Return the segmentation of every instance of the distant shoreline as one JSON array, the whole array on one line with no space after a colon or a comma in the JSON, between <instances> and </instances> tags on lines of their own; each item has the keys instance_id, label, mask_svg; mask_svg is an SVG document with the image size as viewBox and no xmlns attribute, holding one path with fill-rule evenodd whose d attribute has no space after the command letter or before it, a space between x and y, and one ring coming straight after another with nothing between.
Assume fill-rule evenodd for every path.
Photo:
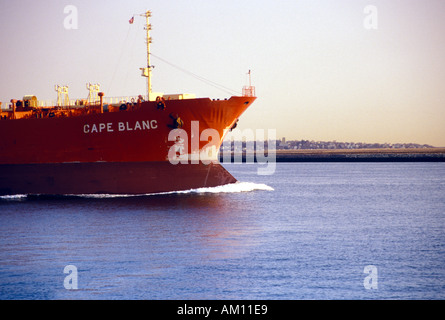
<instances>
[{"instance_id":1,"label":"distant shoreline","mask_svg":"<svg viewBox=\"0 0 445 320\"><path fill-rule=\"evenodd\" d=\"M288 150L276 150L276 162L445 162L445 148L423 148L389 149L310 149ZM259 159L252 153L231 153L231 162L240 162L240 158L244 162L252 162L252 158L256 162L258 160L264 162L273 158L267 158L267 151L265 154L259 153ZM224 154L220 154L220 161L224 164L224 155L227 159L228 156Z\"/></svg>"}]
</instances>

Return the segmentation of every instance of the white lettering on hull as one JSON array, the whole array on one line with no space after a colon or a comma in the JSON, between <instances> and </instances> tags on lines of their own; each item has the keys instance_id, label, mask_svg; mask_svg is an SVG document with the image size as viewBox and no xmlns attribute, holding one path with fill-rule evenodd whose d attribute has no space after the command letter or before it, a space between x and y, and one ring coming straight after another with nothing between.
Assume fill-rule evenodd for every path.
<instances>
[{"instance_id":1,"label":"white lettering on hull","mask_svg":"<svg viewBox=\"0 0 445 320\"><path fill-rule=\"evenodd\" d=\"M99 123L85 124L83 127L83 134L108 133L118 132L133 131L140 131L153 130L158 128L157 120L140 120L142 121L128 122L119 122L115 123L111 122L105 123Z\"/></svg>"}]
</instances>

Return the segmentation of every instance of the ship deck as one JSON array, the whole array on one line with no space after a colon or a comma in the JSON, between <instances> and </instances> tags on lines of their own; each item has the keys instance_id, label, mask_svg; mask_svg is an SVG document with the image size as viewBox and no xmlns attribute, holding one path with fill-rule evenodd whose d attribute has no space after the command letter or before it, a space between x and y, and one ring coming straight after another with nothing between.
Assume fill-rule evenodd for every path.
<instances>
[{"instance_id":1,"label":"ship deck","mask_svg":"<svg viewBox=\"0 0 445 320\"><path fill-rule=\"evenodd\" d=\"M176 95L165 95L166 99L159 95L155 101L147 99L147 96L130 96L108 97L102 97L102 100L74 99L68 101L63 105L57 102L41 100L30 101L22 100L15 100L13 98L7 108L0 108L0 120L8 120L38 118L69 117L108 112L133 111L140 109L143 102L156 102L160 108L165 107L165 101L176 100L195 99L194 94L189 97L185 94L178 94Z\"/></svg>"}]
</instances>

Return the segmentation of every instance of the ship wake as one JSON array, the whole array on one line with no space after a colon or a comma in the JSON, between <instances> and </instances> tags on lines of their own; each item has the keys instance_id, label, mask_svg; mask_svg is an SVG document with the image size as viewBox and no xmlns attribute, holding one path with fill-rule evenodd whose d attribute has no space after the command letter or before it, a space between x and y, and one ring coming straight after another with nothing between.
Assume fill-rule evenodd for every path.
<instances>
[{"instance_id":1,"label":"ship wake","mask_svg":"<svg viewBox=\"0 0 445 320\"><path fill-rule=\"evenodd\" d=\"M178 191L163 192L157 193L138 195L129 195L121 194L123 195L112 194L81 195L82 197L91 198L109 198L124 197L153 196L168 195L195 194L201 195L206 194L212 194L235 193L249 192L260 191L274 191L274 189L268 185L248 182L237 182L235 183L229 184L213 187L205 187L193 189Z\"/></svg>"},{"instance_id":2,"label":"ship wake","mask_svg":"<svg viewBox=\"0 0 445 320\"><path fill-rule=\"evenodd\" d=\"M179 194L184 193L188 193L192 194L195 193L199 194L212 193L238 193L242 192L263 191L274 191L274 189L267 185L248 182L239 182L230 184L214 187L191 189L192 190L173 192L168 193L177 193Z\"/></svg>"},{"instance_id":3,"label":"ship wake","mask_svg":"<svg viewBox=\"0 0 445 320\"><path fill-rule=\"evenodd\" d=\"M266 184L262 184L249 182L237 182L235 183L212 187L205 187L187 190L156 193L135 195L133 194L92 194L70 195L58 195L53 197L69 197L101 199L108 198L124 198L150 196L191 194L189 195L198 194L196 195L214 194L237 193L260 191L274 191L274 189ZM8 196L0 196L0 200L6 201L25 200L30 198L39 197L39 195L12 195ZM41 196L45 198L52 196Z\"/></svg>"}]
</instances>

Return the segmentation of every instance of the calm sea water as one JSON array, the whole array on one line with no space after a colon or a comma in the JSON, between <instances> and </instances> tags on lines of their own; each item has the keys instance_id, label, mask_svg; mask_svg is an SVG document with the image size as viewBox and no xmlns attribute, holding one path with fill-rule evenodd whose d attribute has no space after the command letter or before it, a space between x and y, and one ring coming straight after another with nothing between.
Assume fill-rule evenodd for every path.
<instances>
[{"instance_id":1,"label":"calm sea water","mask_svg":"<svg viewBox=\"0 0 445 320\"><path fill-rule=\"evenodd\" d=\"M445 163L278 163L274 175L258 176L256 164L231 164L226 166L242 183L226 187L171 194L134 197L70 197L54 198L4 197L0 199L0 299L284 299L445 299ZM65 284L74 285L73 278L77 278L77 290L66 289ZM66 266L74 266L76 273L63 273ZM371 265L371 273L363 272Z\"/></svg>"}]
</instances>

